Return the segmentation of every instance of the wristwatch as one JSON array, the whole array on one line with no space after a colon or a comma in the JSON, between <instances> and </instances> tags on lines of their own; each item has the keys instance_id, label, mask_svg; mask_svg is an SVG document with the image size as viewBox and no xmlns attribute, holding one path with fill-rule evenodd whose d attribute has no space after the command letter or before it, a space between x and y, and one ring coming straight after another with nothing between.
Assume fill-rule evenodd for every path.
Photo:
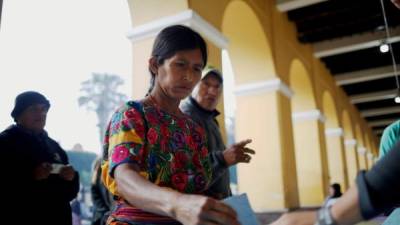
<instances>
[{"instance_id":1,"label":"wristwatch","mask_svg":"<svg viewBox=\"0 0 400 225\"><path fill-rule=\"evenodd\" d=\"M333 218L331 214L331 207L333 206L328 206L330 207L321 207L318 212L317 215L317 223L316 221L315 225L338 225L334 219Z\"/></svg>"}]
</instances>

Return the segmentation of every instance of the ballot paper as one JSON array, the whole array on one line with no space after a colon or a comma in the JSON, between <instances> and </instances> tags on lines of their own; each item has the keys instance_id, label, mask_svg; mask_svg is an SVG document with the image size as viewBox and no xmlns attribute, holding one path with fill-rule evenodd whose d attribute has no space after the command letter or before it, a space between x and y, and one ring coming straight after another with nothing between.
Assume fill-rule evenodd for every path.
<instances>
[{"instance_id":1,"label":"ballot paper","mask_svg":"<svg viewBox=\"0 0 400 225\"><path fill-rule=\"evenodd\" d=\"M259 223L255 214L251 207L246 194L240 194L242 195L237 195L224 199L223 202L227 204L233 208L236 212L239 220L242 225L259 225Z\"/></svg>"},{"instance_id":2,"label":"ballot paper","mask_svg":"<svg viewBox=\"0 0 400 225\"><path fill-rule=\"evenodd\" d=\"M382 225L399 225L400 223L400 208L398 208L392 212L387 218Z\"/></svg>"}]
</instances>

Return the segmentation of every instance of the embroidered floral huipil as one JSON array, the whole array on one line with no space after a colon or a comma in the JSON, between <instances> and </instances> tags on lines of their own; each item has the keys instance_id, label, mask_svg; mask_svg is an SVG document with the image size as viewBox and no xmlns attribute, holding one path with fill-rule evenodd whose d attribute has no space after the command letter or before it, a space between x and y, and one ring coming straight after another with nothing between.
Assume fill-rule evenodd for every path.
<instances>
[{"instance_id":1,"label":"embroidered floral huipil","mask_svg":"<svg viewBox=\"0 0 400 225\"><path fill-rule=\"evenodd\" d=\"M144 105L140 102L129 101L113 115L105 136L104 153L105 160L102 166L102 178L107 187L118 199L117 204L111 215L114 220L125 221L130 221L130 224L180 224L170 218L145 212L126 203L117 191L116 184L113 178L114 169L119 165L125 163L136 164L140 169L140 175L151 182L159 186L171 188L183 193L203 194L211 178L211 172L204 130L187 116L177 117L166 112L153 105Z\"/></svg>"}]
</instances>

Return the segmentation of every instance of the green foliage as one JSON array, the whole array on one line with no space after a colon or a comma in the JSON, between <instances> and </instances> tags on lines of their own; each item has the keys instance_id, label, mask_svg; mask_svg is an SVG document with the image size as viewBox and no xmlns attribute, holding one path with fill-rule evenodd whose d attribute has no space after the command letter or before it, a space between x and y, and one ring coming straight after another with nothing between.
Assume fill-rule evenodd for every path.
<instances>
[{"instance_id":1,"label":"green foliage","mask_svg":"<svg viewBox=\"0 0 400 225\"><path fill-rule=\"evenodd\" d=\"M80 178L80 183L85 187L91 186L90 185L91 181L92 167L93 161L98 157L95 153L83 151L66 151L68 155L70 164L75 168L75 170L79 172Z\"/></svg>"}]
</instances>

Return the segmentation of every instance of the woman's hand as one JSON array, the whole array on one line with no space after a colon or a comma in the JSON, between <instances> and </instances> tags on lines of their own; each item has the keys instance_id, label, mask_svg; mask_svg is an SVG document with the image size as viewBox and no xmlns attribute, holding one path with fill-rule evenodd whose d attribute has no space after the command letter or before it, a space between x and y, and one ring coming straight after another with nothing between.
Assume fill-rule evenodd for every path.
<instances>
[{"instance_id":1,"label":"woman's hand","mask_svg":"<svg viewBox=\"0 0 400 225\"><path fill-rule=\"evenodd\" d=\"M41 163L35 168L33 172L33 176L34 180L43 180L48 178L51 172L52 167L50 163Z\"/></svg>"},{"instance_id":2,"label":"woman's hand","mask_svg":"<svg viewBox=\"0 0 400 225\"><path fill-rule=\"evenodd\" d=\"M176 205L173 211L174 217L182 223L186 225L197 225L201 224L212 225L238 225L240 224L237 219L235 211L227 205L217 200L207 197L199 195L180 194L176 201Z\"/></svg>"}]
</instances>

